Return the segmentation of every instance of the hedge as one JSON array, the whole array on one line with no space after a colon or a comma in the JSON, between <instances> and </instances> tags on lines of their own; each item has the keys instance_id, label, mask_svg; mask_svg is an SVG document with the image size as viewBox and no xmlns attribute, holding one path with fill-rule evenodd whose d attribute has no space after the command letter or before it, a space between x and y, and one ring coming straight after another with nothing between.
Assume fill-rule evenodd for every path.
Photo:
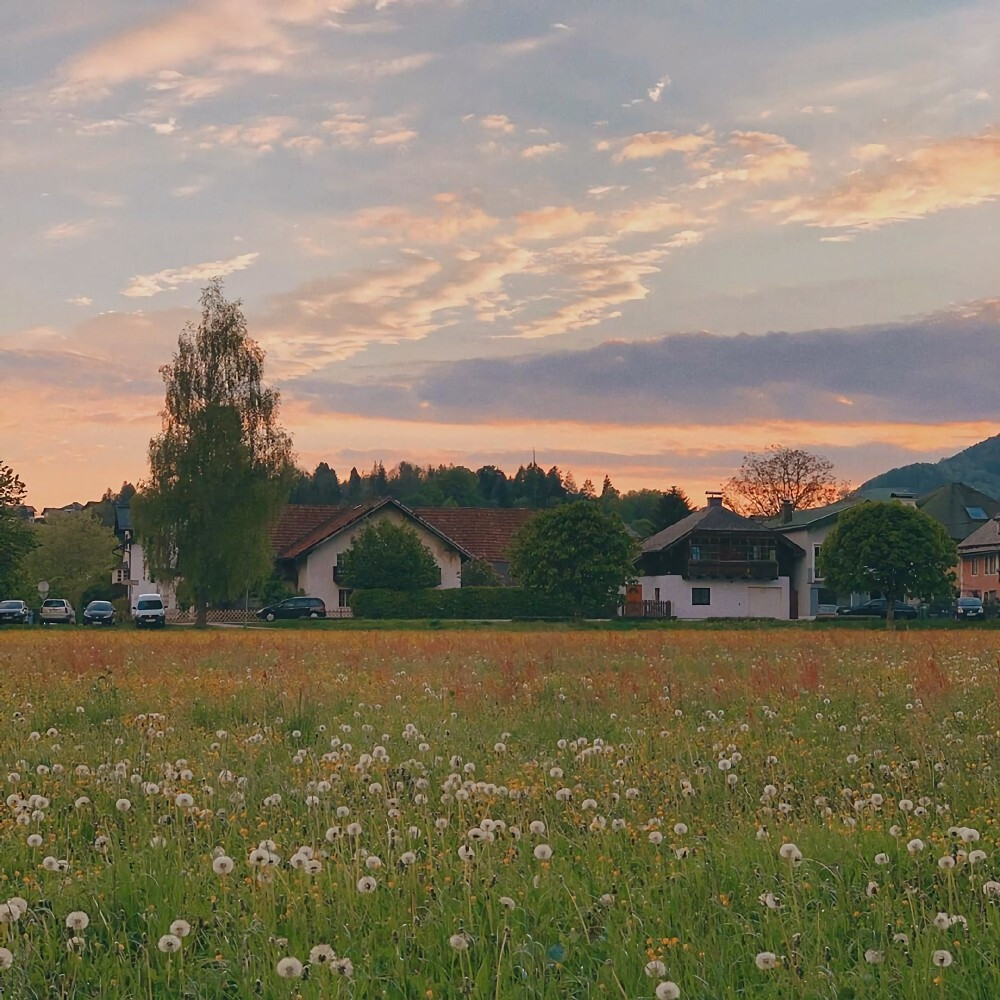
<instances>
[{"instance_id":1,"label":"hedge","mask_svg":"<svg viewBox=\"0 0 1000 1000\"><path fill-rule=\"evenodd\" d=\"M573 617L573 609L567 602L545 597L517 587L468 587L460 588L402 591L384 589L355 591L350 602L354 617L376 619L492 619Z\"/></svg>"}]
</instances>

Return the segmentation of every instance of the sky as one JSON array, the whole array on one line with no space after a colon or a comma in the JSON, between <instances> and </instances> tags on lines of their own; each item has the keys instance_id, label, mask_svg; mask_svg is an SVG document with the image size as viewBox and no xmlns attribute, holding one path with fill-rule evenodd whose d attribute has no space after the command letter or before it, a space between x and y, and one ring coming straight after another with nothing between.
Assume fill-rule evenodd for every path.
<instances>
[{"instance_id":1,"label":"sky","mask_svg":"<svg viewBox=\"0 0 1000 1000\"><path fill-rule=\"evenodd\" d=\"M36 507L86 499L145 475L148 439L160 429L161 375L208 279L221 276L267 354L267 379L282 391L282 417L304 468L325 459L340 472L408 461L515 467L531 459L600 482L607 472L620 489L680 485L696 500L731 476L745 454L777 443L822 453L854 484L896 465L947 456L1000 430L996 375L1000 362L1000 4L988 0L477 0L41 0L0 9L6 59L0 62L0 459L19 472Z\"/></svg>"}]
</instances>

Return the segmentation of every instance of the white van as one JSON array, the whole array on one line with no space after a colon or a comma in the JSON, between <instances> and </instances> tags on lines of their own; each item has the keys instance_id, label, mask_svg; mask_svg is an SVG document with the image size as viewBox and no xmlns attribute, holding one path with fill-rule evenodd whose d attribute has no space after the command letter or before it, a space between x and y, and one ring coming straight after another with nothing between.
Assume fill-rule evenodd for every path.
<instances>
[{"instance_id":1,"label":"white van","mask_svg":"<svg viewBox=\"0 0 1000 1000\"><path fill-rule=\"evenodd\" d=\"M137 628L149 627L154 628L161 628L165 626L165 608L160 594L143 594L138 596L132 611L133 622Z\"/></svg>"}]
</instances>

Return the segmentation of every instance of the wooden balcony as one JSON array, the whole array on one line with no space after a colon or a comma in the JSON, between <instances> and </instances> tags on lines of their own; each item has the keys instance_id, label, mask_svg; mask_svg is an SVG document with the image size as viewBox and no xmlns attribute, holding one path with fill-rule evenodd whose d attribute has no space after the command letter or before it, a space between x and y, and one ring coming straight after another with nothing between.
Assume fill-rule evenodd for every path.
<instances>
[{"instance_id":1,"label":"wooden balcony","mask_svg":"<svg viewBox=\"0 0 1000 1000\"><path fill-rule=\"evenodd\" d=\"M756 580L776 580L780 574L777 560L688 560L685 579Z\"/></svg>"}]
</instances>

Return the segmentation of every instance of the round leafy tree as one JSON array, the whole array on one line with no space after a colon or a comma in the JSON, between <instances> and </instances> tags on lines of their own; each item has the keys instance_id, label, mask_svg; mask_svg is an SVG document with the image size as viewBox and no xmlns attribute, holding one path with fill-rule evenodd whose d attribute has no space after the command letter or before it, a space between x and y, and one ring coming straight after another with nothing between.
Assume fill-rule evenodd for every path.
<instances>
[{"instance_id":1,"label":"round leafy tree","mask_svg":"<svg viewBox=\"0 0 1000 1000\"><path fill-rule=\"evenodd\" d=\"M406 524L397 524L385 517L362 528L355 537L350 548L340 555L338 562L342 569L344 582L353 589L361 590L378 589L403 590L416 590L436 587L440 582L440 570L431 552L423 545L417 532Z\"/></svg>"},{"instance_id":2,"label":"round leafy tree","mask_svg":"<svg viewBox=\"0 0 1000 1000\"><path fill-rule=\"evenodd\" d=\"M619 590L632 573L636 545L618 514L605 511L596 501L577 501L538 514L525 525L514 539L510 554L513 574L525 588L571 602L577 617L583 616L584 611L603 611L617 601Z\"/></svg>"},{"instance_id":3,"label":"round leafy tree","mask_svg":"<svg viewBox=\"0 0 1000 1000\"><path fill-rule=\"evenodd\" d=\"M473 558L462 565L461 582L462 587L502 587L502 580L493 565L488 560L481 558Z\"/></svg>"},{"instance_id":4,"label":"round leafy tree","mask_svg":"<svg viewBox=\"0 0 1000 1000\"><path fill-rule=\"evenodd\" d=\"M956 546L942 525L915 507L893 501L861 503L841 513L836 526L826 538L819 553L819 568L828 586L838 590L864 592L879 591L887 600L887 627L894 628L894 603L910 596L928 598L950 596L958 557Z\"/></svg>"}]
</instances>

